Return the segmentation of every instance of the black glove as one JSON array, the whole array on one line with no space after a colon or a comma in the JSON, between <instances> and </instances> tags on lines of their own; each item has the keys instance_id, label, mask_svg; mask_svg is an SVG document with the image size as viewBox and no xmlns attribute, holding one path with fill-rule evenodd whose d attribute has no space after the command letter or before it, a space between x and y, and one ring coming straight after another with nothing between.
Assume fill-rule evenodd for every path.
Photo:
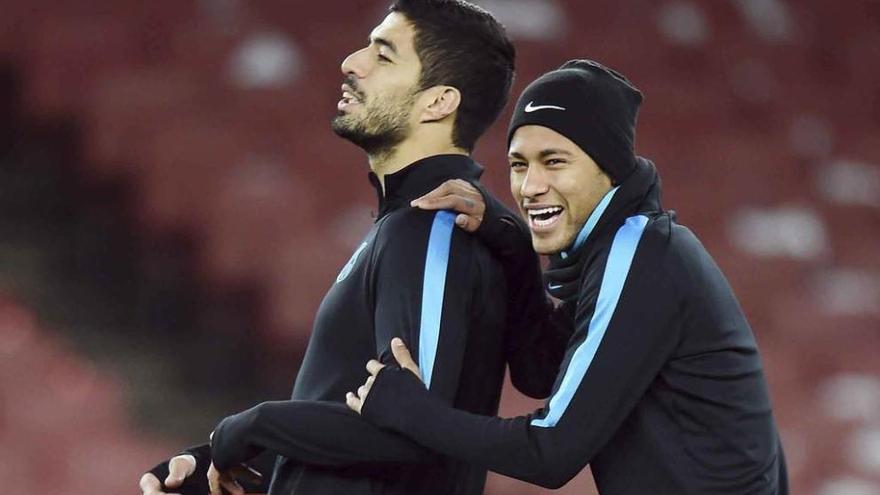
<instances>
[{"instance_id":1,"label":"black glove","mask_svg":"<svg viewBox=\"0 0 880 495\"><path fill-rule=\"evenodd\" d=\"M182 495L210 495L207 479L207 474L211 461L211 448L209 444L204 444L198 446L192 447L177 454L174 457L181 455L192 455L196 461L196 467L193 473L185 478L181 486L171 489L165 486L165 480L169 473L169 465L170 459L157 465L149 471L161 481L163 491L178 493Z\"/></svg>"},{"instance_id":2,"label":"black glove","mask_svg":"<svg viewBox=\"0 0 880 495\"><path fill-rule=\"evenodd\" d=\"M529 263L533 262L537 263L537 256L533 251L530 232L524 220L486 190L481 183L471 183L481 193L485 206L483 218L475 234L505 265L509 263L518 265L524 262Z\"/></svg>"}]
</instances>

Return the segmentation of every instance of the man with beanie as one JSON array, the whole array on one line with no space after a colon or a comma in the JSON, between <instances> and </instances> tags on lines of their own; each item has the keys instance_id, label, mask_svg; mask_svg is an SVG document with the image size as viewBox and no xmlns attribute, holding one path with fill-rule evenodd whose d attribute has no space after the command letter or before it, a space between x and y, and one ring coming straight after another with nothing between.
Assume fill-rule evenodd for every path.
<instances>
[{"instance_id":1,"label":"man with beanie","mask_svg":"<svg viewBox=\"0 0 880 495\"><path fill-rule=\"evenodd\" d=\"M528 224L534 251L551 257L543 288L535 253L524 251L516 225L503 220L495 202L448 186L419 206L430 209L444 203L472 216L459 226L482 220L477 233L504 261L510 282L523 286L513 303L528 305L529 323L540 329L558 313L568 314L575 329L549 399L543 408L526 416L501 419L452 409L427 394L404 342L397 338L391 346L400 367L368 362L368 382L346 398L349 405L371 422L400 433L437 452L486 467L496 472L547 487L559 488L590 463L600 494L607 495L642 494L787 494L784 458L754 337L727 280L696 237L660 205L661 182L653 163L634 154L635 123L642 95L624 76L595 62L580 60L567 63L530 84L518 101L509 130L509 154L512 194ZM543 289L563 303L554 308ZM465 196L471 206L460 207Z\"/></svg>"}]
</instances>

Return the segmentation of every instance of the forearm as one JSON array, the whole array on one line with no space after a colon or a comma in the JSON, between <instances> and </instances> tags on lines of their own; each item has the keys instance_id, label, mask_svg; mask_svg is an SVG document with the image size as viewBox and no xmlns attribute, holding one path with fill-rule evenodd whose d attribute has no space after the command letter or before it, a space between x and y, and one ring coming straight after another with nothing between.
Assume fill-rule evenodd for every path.
<instances>
[{"instance_id":1,"label":"forearm","mask_svg":"<svg viewBox=\"0 0 880 495\"><path fill-rule=\"evenodd\" d=\"M268 452L289 458L300 463L332 467L396 463L419 463L432 461L433 457L427 450L395 433L382 430L365 421L342 404L312 401L276 401L263 403L253 408L223 420L215 431L212 446L213 462L218 469L227 469L259 453Z\"/></svg>"},{"instance_id":2,"label":"forearm","mask_svg":"<svg viewBox=\"0 0 880 495\"><path fill-rule=\"evenodd\" d=\"M482 188L477 186L486 202L486 208L483 220L476 234L497 258L501 262L508 288L508 341L507 357L513 384L522 393L535 398L546 398L550 393L568 341L574 329L573 310L556 308L545 291L539 259L532 246L529 230L520 218Z\"/></svg>"},{"instance_id":3,"label":"forearm","mask_svg":"<svg viewBox=\"0 0 880 495\"><path fill-rule=\"evenodd\" d=\"M526 314L515 321L510 321L507 358L509 366L511 381L518 390L528 396L541 399L548 397L551 393L565 355L567 347L575 328L573 303L554 307L551 301L542 294L545 301L543 309L535 302L536 310Z\"/></svg>"},{"instance_id":4,"label":"forearm","mask_svg":"<svg viewBox=\"0 0 880 495\"><path fill-rule=\"evenodd\" d=\"M674 335L664 324L652 325L638 323L610 329L604 352L598 351L606 330L596 325L570 345L564 370L560 370L560 384L544 407L533 416L505 419L474 415L455 410L429 396L415 376L397 368L385 368L376 377L361 410L364 417L380 426L397 431L439 453L485 466L493 471L543 486L558 488L589 463L632 410L662 366L675 342ZM645 318L662 322L662 315L648 311Z\"/></svg>"},{"instance_id":5,"label":"forearm","mask_svg":"<svg viewBox=\"0 0 880 495\"><path fill-rule=\"evenodd\" d=\"M400 432L432 450L450 457L484 466L492 471L545 487L557 488L563 485L585 465L590 456L584 436L574 432L530 426L531 416L525 416L506 419L472 414L449 407L419 389L420 383L407 371L383 370L371 390L362 410L364 417L380 426Z\"/></svg>"},{"instance_id":6,"label":"forearm","mask_svg":"<svg viewBox=\"0 0 880 495\"><path fill-rule=\"evenodd\" d=\"M169 460L162 462L149 471L161 482L163 488L182 495L209 495L209 488L207 482L207 472L212 461L210 444L203 444L190 447L176 454L172 457L185 456L192 456L196 462L195 470L184 479L181 485L172 489L167 488L164 483L169 474ZM239 480L247 493L266 493L269 488L270 477L274 468L275 456L265 453L248 461L247 466L263 475L259 482L253 482L246 480Z\"/></svg>"}]
</instances>

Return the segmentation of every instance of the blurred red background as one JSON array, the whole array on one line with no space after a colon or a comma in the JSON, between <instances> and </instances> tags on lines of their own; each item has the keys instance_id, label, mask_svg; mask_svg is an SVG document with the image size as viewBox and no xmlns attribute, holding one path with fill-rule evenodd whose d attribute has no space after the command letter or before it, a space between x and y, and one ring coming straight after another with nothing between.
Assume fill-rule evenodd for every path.
<instances>
[{"instance_id":1,"label":"blurred red background","mask_svg":"<svg viewBox=\"0 0 880 495\"><path fill-rule=\"evenodd\" d=\"M224 414L289 393L320 298L371 222L376 203L363 153L329 131L341 80L339 64L384 16L384 1L96 0L0 0L0 187L0 479L20 493L131 493L142 471L190 442L201 441ZM638 133L637 152L655 161L664 180L666 206L697 233L732 282L759 340L788 459L794 494L839 495L880 493L880 204L880 2L873 0L803 0L657 1L496 0L479 2L505 22L518 48L516 95L533 78L571 58L593 58L624 72L645 94ZM510 108L476 149L490 187L508 199L504 129ZM539 494L547 491L493 474L487 494ZM502 414L524 414L538 405L506 389ZM558 493L595 493L587 471Z\"/></svg>"}]
</instances>

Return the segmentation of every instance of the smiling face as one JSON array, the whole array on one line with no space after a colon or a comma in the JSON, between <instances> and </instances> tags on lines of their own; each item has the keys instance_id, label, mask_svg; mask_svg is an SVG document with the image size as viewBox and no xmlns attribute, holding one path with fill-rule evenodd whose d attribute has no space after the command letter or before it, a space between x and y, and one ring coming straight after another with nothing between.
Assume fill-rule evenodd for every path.
<instances>
[{"instance_id":1,"label":"smiling face","mask_svg":"<svg viewBox=\"0 0 880 495\"><path fill-rule=\"evenodd\" d=\"M588 154L568 138L546 127L534 125L527 125L517 129L511 141L508 158L511 166L510 174L511 192L529 226L535 251L540 254L555 254L570 247L591 213L602 198L611 188L611 180Z\"/></svg>"},{"instance_id":2,"label":"smiling face","mask_svg":"<svg viewBox=\"0 0 880 495\"><path fill-rule=\"evenodd\" d=\"M349 55L343 62L341 68L346 77L342 89L342 96L337 106L338 112L332 123L333 130L340 136L351 141L372 155L392 149L409 136L413 123L413 112L421 69L421 64L414 47L414 27L401 13L391 13L384 20L369 36L369 45Z\"/></svg>"}]
</instances>

